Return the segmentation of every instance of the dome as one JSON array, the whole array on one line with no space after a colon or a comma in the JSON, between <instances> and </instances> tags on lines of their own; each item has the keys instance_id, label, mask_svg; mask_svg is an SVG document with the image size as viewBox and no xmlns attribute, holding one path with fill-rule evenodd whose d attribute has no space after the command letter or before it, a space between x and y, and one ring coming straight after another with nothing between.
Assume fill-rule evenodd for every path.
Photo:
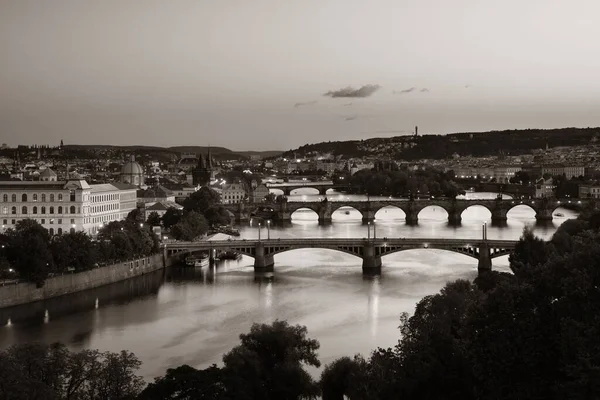
<instances>
[{"instance_id":1,"label":"dome","mask_svg":"<svg viewBox=\"0 0 600 400\"><path fill-rule=\"evenodd\" d=\"M133 155L131 161L127 163L122 167L121 174L124 175L139 175L143 174L143 170L139 163L138 164L135 160Z\"/></svg>"}]
</instances>

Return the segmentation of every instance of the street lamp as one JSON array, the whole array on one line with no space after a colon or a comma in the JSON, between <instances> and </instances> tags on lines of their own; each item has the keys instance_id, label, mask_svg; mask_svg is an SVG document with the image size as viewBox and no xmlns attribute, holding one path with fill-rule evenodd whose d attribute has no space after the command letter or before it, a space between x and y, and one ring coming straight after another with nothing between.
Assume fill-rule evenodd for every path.
<instances>
[{"instance_id":1,"label":"street lamp","mask_svg":"<svg viewBox=\"0 0 600 400\"><path fill-rule=\"evenodd\" d=\"M258 226L258 240L260 243L261 239L261 225L262 225L259 221Z\"/></svg>"},{"instance_id":2,"label":"street lamp","mask_svg":"<svg viewBox=\"0 0 600 400\"><path fill-rule=\"evenodd\" d=\"M270 240L270 226L271 220L267 220L267 226L268 236L268 240Z\"/></svg>"},{"instance_id":3,"label":"street lamp","mask_svg":"<svg viewBox=\"0 0 600 400\"><path fill-rule=\"evenodd\" d=\"M376 238L376 224L374 219L373 224L373 240L377 239Z\"/></svg>"},{"instance_id":4,"label":"street lamp","mask_svg":"<svg viewBox=\"0 0 600 400\"><path fill-rule=\"evenodd\" d=\"M368 230L368 239L370 239L370 228L371 222L369 222L371 221L367 222Z\"/></svg>"}]
</instances>

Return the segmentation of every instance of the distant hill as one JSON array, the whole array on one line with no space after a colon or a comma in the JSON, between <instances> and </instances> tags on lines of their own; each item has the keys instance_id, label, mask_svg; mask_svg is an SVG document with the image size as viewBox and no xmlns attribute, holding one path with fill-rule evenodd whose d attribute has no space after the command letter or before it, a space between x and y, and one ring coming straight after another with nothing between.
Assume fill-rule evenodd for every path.
<instances>
[{"instance_id":1,"label":"distant hill","mask_svg":"<svg viewBox=\"0 0 600 400\"><path fill-rule=\"evenodd\" d=\"M416 136L399 136L388 138L375 138L360 140L315 143L302 146L296 149L284 152L281 156L288 158L309 156L327 153L346 158L369 156L384 156L399 160L442 159L450 157L455 153L462 156L470 155L480 157L497 155L501 153L508 155L517 155L527 153L537 149L543 149L547 146L552 147L585 145L596 142L600 143L600 128L565 128L545 130L539 129L533 129L458 133L443 135L428 134Z\"/></svg>"},{"instance_id":2,"label":"distant hill","mask_svg":"<svg viewBox=\"0 0 600 400\"><path fill-rule=\"evenodd\" d=\"M113 145L70 145L65 145L66 149L78 151L82 152L98 150L110 150L126 152L134 152L138 153L143 152L149 153L174 154L186 153L199 154L207 154L209 146L174 146L165 148L163 147L140 145L117 146ZM210 146L211 155L218 159L247 159L254 155L260 156L261 158L277 156L283 153L283 151L233 151L227 148L215 146Z\"/></svg>"}]
</instances>

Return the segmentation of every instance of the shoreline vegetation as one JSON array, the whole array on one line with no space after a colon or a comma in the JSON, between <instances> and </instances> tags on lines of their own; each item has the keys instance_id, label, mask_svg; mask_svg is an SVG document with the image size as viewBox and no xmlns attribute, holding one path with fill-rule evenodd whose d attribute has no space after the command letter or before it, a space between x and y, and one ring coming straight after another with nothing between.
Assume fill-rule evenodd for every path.
<instances>
[{"instance_id":1,"label":"shoreline vegetation","mask_svg":"<svg viewBox=\"0 0 600 400\"><path fill-rule=\"evenodd\" d=\"M240 343L223 356L223 364L199 370L187 365L167 369L165 374L146 385L136 373L141 363L131 352L103 353L93 350L71 352L63 345L28 344L15 346L0 352L0 399L206 399L223 400L246 399L300 399L351 400L426 399L549 399L553 398L590 399L600 396L600 310L597 306L600 299L600 212L584 214L561 225L550 241L545 242L526 229L509 261L512 273L487 272L471 282L463 279L447 283L439 293L425 297L417 305L413 315L401 314L400 319L400 338L394 348L376 349L368 356L349 355L324 366L319 380L313 379L306 370L307 366L322 367L318 357L319 343L308 336L307 328L278 320L270 324L254 324L249 333L240 335Z\"/></svg>"}]
</instances>

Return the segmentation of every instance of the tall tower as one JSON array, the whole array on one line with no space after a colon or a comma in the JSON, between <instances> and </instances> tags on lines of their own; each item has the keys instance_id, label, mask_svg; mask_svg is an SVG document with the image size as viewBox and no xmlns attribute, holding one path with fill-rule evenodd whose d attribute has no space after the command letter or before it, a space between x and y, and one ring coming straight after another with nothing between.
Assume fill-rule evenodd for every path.
<instances>
[{"instance_id":1,"label":"tall tower","mask_svg":"<svg viewBox=\"0 0 600 400\"><path fill-rule=\"evenodd\" d=\"M192 171L192 181L194 186L205 186L209 184L211 177L211 171L209 157L205 160L201 153L198 159L197 165Z\"/></svg>"}]
</instances>

